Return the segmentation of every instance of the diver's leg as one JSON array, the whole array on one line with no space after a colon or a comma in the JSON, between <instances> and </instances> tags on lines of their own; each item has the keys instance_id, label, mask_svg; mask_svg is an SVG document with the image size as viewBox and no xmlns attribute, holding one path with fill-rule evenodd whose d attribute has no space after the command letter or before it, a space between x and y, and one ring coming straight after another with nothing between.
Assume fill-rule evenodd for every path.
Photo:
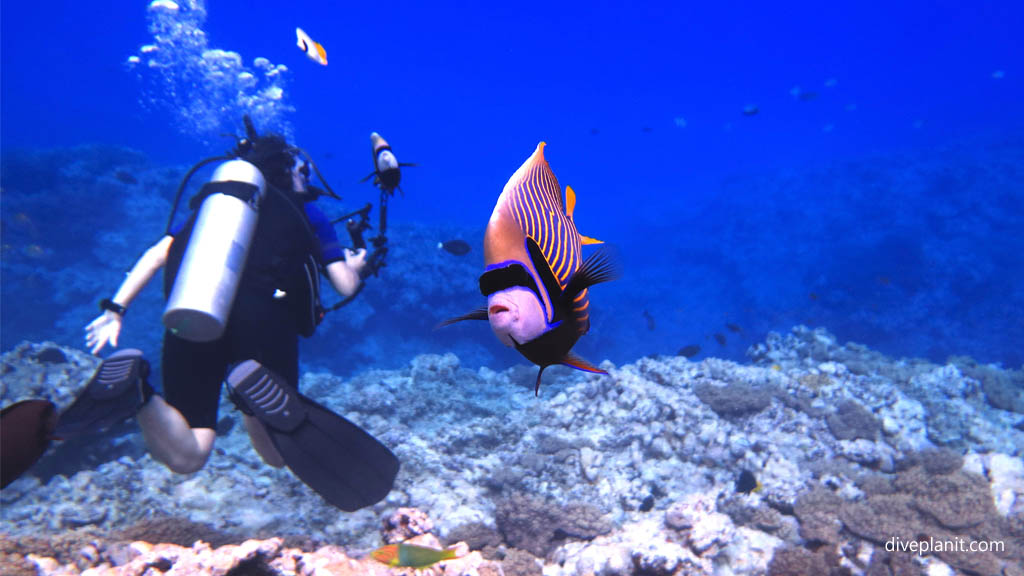
<instances>
[{"instance_id":1,"label":"diver's leg","mask_svg":"<svg viewBox=\"0 0 1024 576\"><path fill-rule=\"evenodd\" d=\"M198 343L184 340L166 331L163 344L162 368L164 397L154 396L139 413L138 420L148 447L154 457L176 473L192 473L201 469L209 457L216 437L217 410L219 402L221 383L226 366L225 347L221 341Z\"/></svg>"},{"instance_id":2,"label":"diver's leg","mask_svg":"<svg viewBox=\"0 0 1024 576\"><path fill-rule=\"evenodd\" d=\"M255 417L243 414L243 421L248 432L253 446L265 463L273 467L278 468L283 467L285 463L283 458L274 446L263 424Z\"/></svg>"},{"instance_id":3,"label":"diver's leg","mask_svg":"<svg viewBox=\"0 0 1024 576\"><path fill-rule=\"evenodd\" d=\"M233 315L229 327L232 333L231 344L231 355L236 363L253 360L282 375L292 388L297 389L298 373L298 337L292 310L284 300L276 301L248 301L236 302L238 313ZM269 466L280 468L286 463L273 443L263 424L256 418L243 412L243 420L254 449Z\"/></svg>"},{"instance_id":4,"label":"diver's leg","mask_svg":"<svg viewBox=\"0 0 1024 576\"><path fill-rule=\"evenodd\" d=\"M147 446L152 456L176 473L186 474L195 472L201 469L207 460L212 450L216 434L214 428L192 428L181 413L159 396L154 396L139 412L137 418Z\"/></svg>"}]
</instances>

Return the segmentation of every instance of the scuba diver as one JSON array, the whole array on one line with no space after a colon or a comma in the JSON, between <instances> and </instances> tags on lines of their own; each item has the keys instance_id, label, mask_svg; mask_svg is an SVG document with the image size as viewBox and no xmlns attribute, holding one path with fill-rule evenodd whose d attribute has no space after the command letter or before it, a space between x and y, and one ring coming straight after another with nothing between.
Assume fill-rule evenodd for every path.
<instances>
[{"instance_id":1,"label":"scuba diver","mask_svg":"<svg viewBox=\"0 0 1024 576\"><path fill-rule=\"evenodd\" d=\"M245 117L246 135L228 156L203 160L186 175L178 196L193 173L203 165L222 160L210 180L190 202L191 214L183 225L175 226L173 210L164 236L142 255L114 295L100 303L102 314L86 326L86 343L96 355L108 344L115 347L130 304L161 267L165 268L164 287L167 302L161 364L163 395L155 394L148 381L149 364L138 349L121 350L107 357L72 405L57 418L50 437L63 438L98 431L135 416L151 455L176 473L194 473L204 466L213 448L222 383L226 384L258 454L272 467L288 466L298 477L333 505L349 512L376 503L389 493L400 464L391 451L364 430L299 392L298 335L311 336L324 314L318 293L321 273L346 302L360 291L363 279L376 272L364 248L342 248L331 223L313 201L325 193L337 198L307 154L276 134L257 135L249 118ZM311 185L311 171L316 173L327 192ZM52 416L35 405L35 409L53 422Z\"/></svg>"}]
</instances>

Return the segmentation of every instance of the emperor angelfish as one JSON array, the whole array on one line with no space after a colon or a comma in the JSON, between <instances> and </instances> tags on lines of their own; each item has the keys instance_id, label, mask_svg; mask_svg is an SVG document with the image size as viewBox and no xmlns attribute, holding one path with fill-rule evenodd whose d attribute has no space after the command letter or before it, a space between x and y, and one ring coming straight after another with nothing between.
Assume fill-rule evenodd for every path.
<instances>
[{"instance_id":1,"label":"emperor angelfish","mask_svg":"<svg viewBox=\"0 0 1024 576\"><path fill-rule=\"evenodd\" d=\"M372 132L370 136L375 169L361 181L365 182L373 177L373 184L377 186L385 193L392 194L396 188L405 195L399 185L401 178L401 167L414 167L416 163L399 163L387 141L376 132Z\"/></svg>"},{"instance_id":2,"label":"emperor angelfish","mask_svg":"<svg viewBox=\"0 0 1024 576\"><path fill-rule=\"evenodd\" d=\"M503 344L515 348L526 358L540 367L535 388L537 395L544 369L550 365L559 364L594 373L607 373L571 353L571 348L590 327L588 287L615 279L618 275L613 263L605 251L599 250L583 261L581 250L582 244L598 244L602 242L580 235L574 223L575 194L571 187L566 188L564 205L560 186L544 156L545 142L540 142L533 153L508 181L498 199L487 226L484 239L485 272L479 278L480 291L488 298L487 307L447 321L443 325L469 319L488 320L494 333Z\"/></svg>"}]
</instances>

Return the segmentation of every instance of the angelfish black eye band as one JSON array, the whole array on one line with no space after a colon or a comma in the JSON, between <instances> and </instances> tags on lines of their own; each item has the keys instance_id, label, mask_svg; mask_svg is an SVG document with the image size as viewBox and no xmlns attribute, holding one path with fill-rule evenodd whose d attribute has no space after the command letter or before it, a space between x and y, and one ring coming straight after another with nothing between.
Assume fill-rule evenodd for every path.
<instances>
[{"instance_id":1,"label":"angelfish black eye band","mask_svg":"<svg viewBox=\"0 0 1024 576\"><path fill-rule=\"evenodd\" d=\"M524 266L519 263L486 271L479 278L480 291L485 297L499 291L518 286L530 289L540 298L540 293L536 283Z\"/></svg>"}]
</instances>

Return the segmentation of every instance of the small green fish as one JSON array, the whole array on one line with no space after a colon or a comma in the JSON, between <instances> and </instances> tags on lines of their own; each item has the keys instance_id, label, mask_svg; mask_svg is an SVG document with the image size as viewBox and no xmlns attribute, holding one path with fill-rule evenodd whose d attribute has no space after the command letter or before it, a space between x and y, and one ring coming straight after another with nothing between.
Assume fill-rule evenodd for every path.
<instances>
[{"instance_id":1,"label":"small green fish","mask_svg":"<svg viewBox=\"0 0 1024 576\"><path fill-rule=\"evenodd\" d=\"M442 550L411 544L399 543L382 546L370 553L372 558L390 567L424 568L441 561L457 558L457 545Z\"/></svg>"}]
</instances>

